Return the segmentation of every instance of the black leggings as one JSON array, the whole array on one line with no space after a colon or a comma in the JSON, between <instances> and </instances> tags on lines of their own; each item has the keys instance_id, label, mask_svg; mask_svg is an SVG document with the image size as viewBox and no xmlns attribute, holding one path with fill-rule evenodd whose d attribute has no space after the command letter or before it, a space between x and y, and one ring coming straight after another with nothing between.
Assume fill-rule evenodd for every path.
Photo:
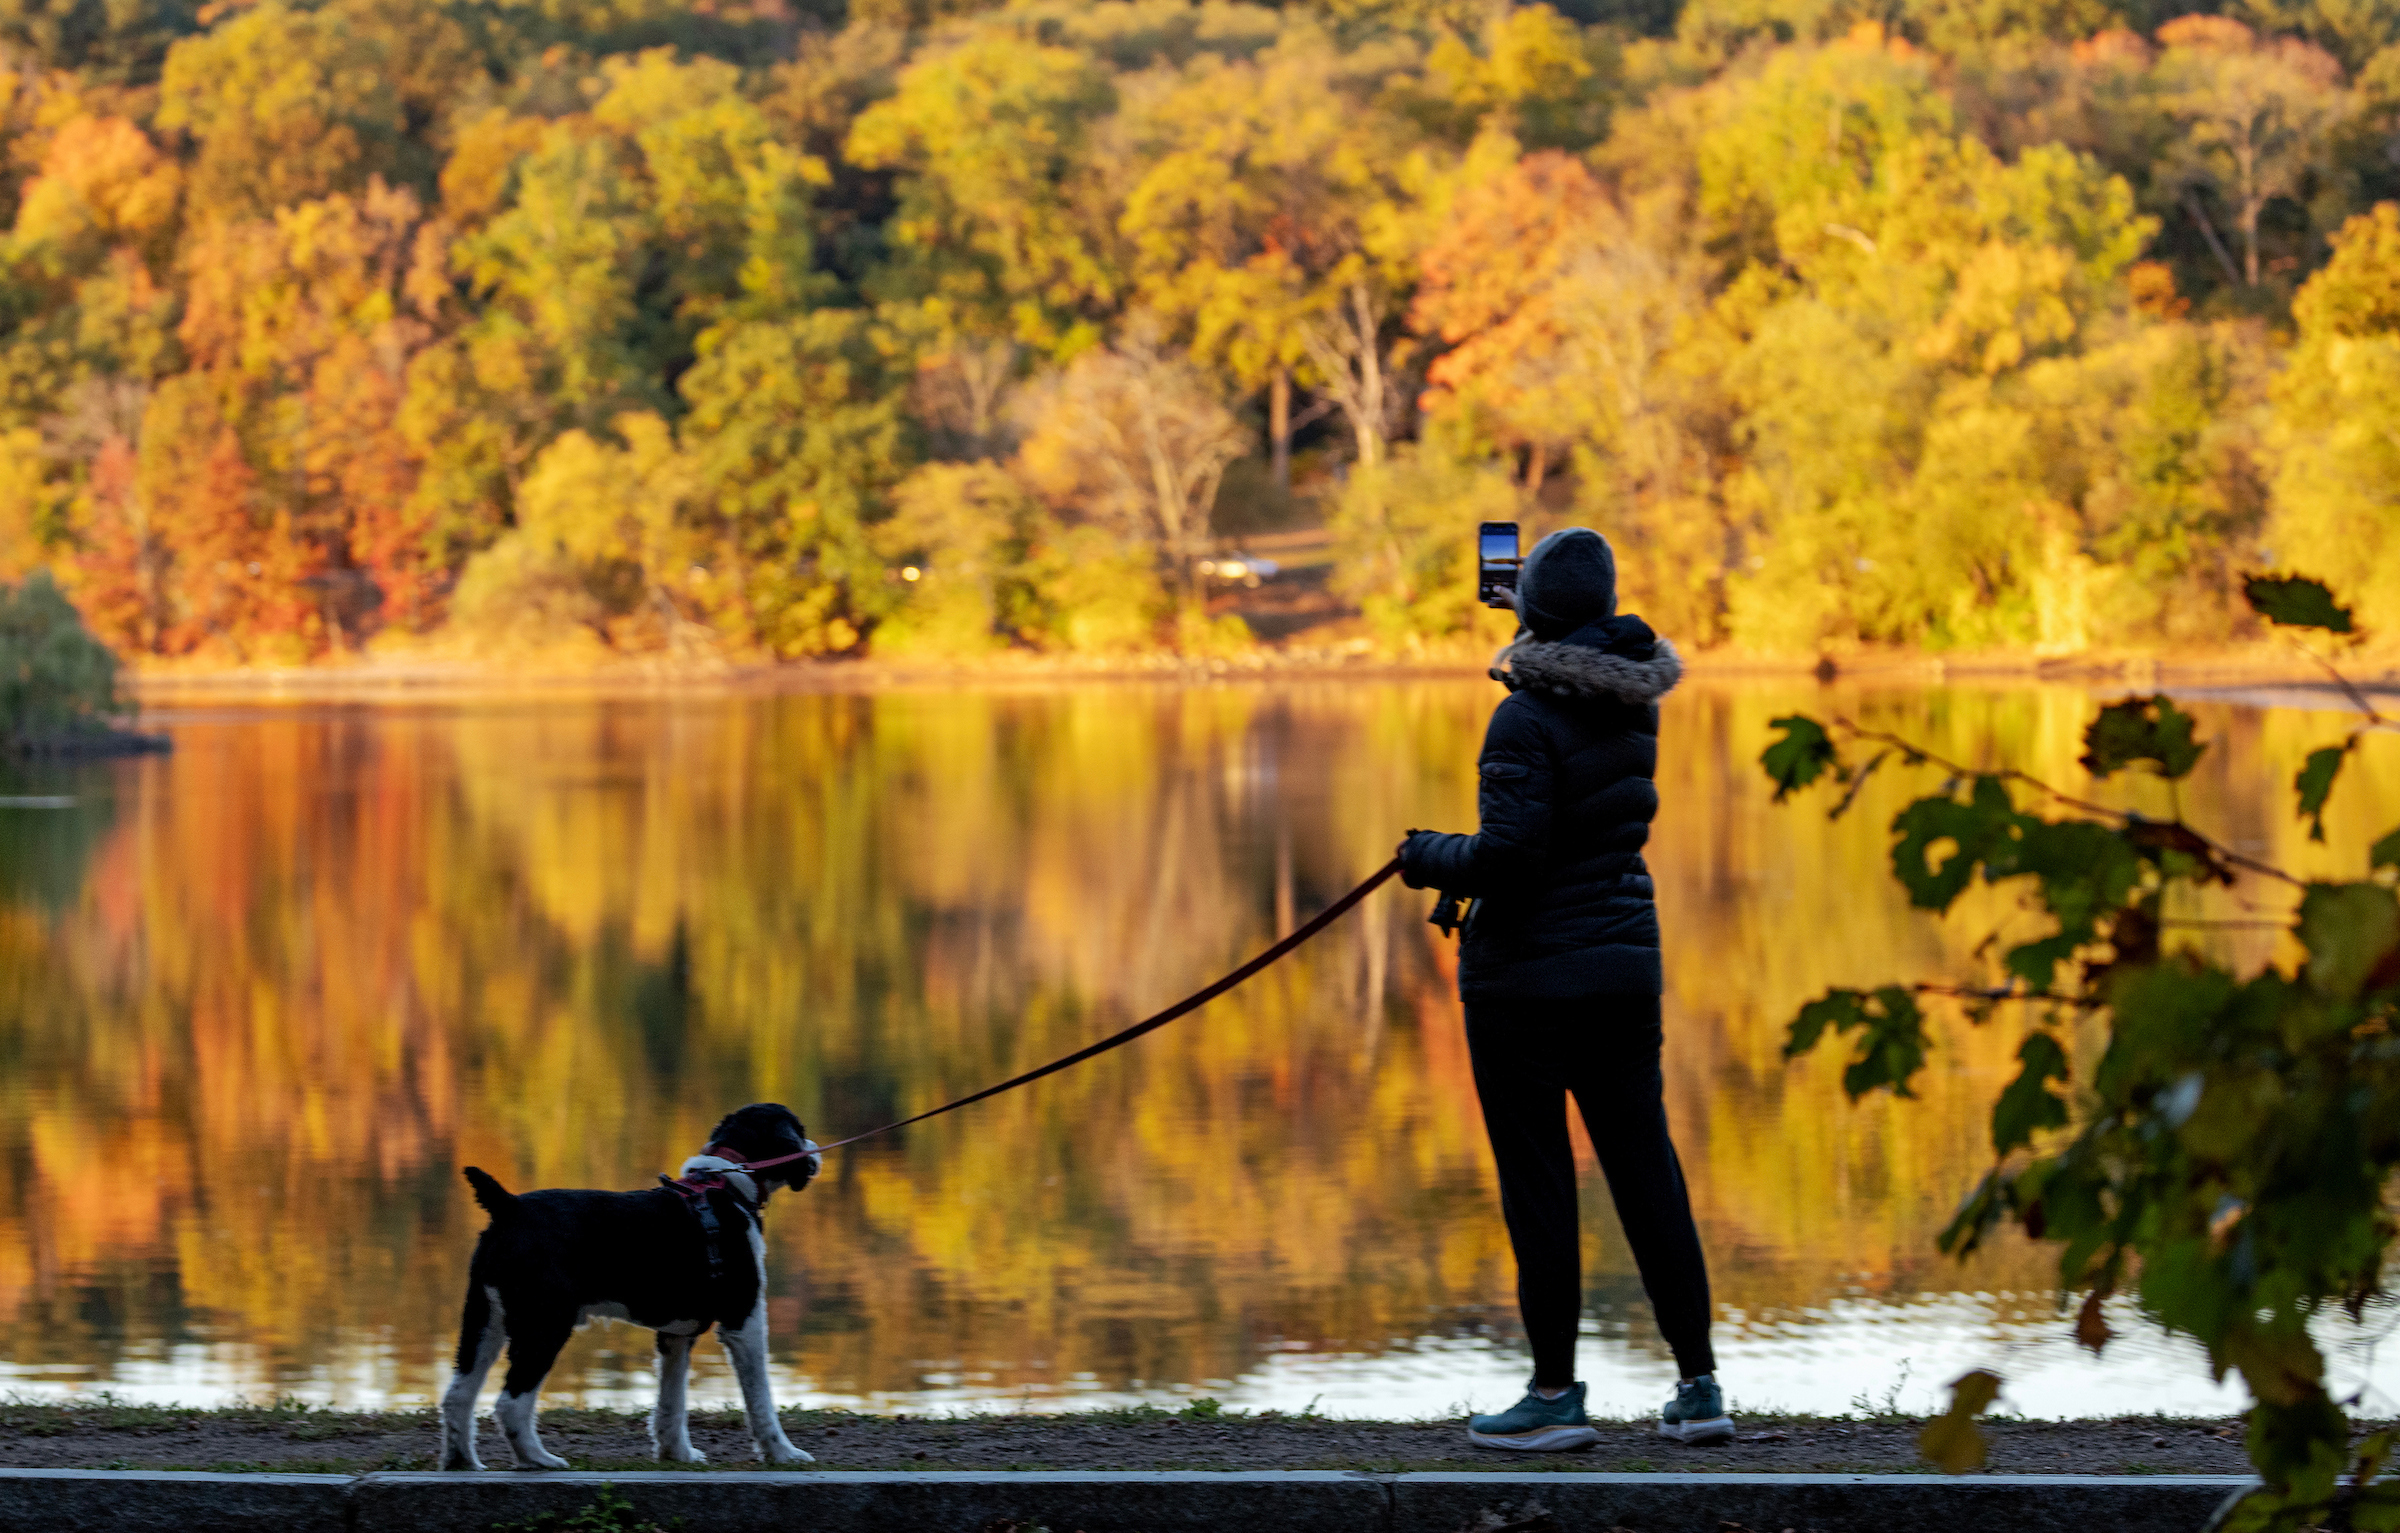
<instances>
[{"instance_id":1,"label":"black leggings","mask_svg":"<svg viewBox=\"0 0 2400 1533\"><path fill-rule=\"evenodd\" d=\"M1609 995L1568 1000L1487 1001L1467 1005L1466 1025L1475 1081L1497 1166L1503 1211L1518 1266L1518 1297L1540 1388L1572 1384L1582 1298L1576 1179L1565 1109L1566 1093L1575 1096L1662 1333L1685 1378L1713 1372L1710 1297L1705 1262L1663 1105L1661 1002L1657 996Z\"/></svg>"}]
</instances>

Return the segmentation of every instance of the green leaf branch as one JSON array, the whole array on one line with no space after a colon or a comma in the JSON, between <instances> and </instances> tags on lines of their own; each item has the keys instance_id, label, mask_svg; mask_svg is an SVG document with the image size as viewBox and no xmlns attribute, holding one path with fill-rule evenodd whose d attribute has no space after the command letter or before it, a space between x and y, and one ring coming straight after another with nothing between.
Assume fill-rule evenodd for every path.
<instances>
[{"instance_id":1,"label":"green leaf branch","mask_svg":"<svg viewBox=\"0 0 2400 1533\"><path fill-rule=\"evenodd\" d=\"M2265 1485L2226 1524L2246 1529L2400 1528L2400 1491L2370 1484L2395 1448L2387 1432L2355 1449L2308 1326L2334 1307L2356 1314L2378 1294L2399 1221L2386 1198L2400 1176L2400 828L2367 846L2361 878L2314 882L2235 850L2174 812L2162 819L2089 801L2015 768L1975 769L1888 732L1788 715L1760 760L1780 802L1813 787L1839 788L1836 815L1855 805L1868 775L1889 760L1948 773L1941 787L1904 805L1891 822L1893 873L1918 908L1947 912L1975 882L2024 886L2049 929L1998 953L1993 984L1923 981L1834 990L1799 1009L1784 1051L1794 1058L1836 1038L1852 1043L1842 1087L1853 1100L1880 1088L1908 1098L1932 1048L1926 1002L1951 999L1978 1023L2006 1002L2036 1006L2013 1077L1991 1102L1992 1167L1969 1192L1937 1243L1963 1258L2004 1226L2056 1247L2062 1288L2083 1294L2073 1333L2096 1352L2112 1339L2102 1306L2123 1291L2155 1322L2198 1339L2215 1374L2239 1373L2251 1395L2248 1448ZM2138 769L2177 785L2207 753L2192 717L2165 696L2128 698L2099 708L2085 733L2082 764L2098 778ZM2206 952L2163 942L2166 930L2275 926L2291 930L2302 961L2242 973ZM2350 635L2351 617L2323 584L2300 577L2253 577L2248 597L2270 623ZM2164 914L2171 892L2234 887L2254 877L2300 893L2298 908L2281 918L2224 920ZM1997 1394L1997 1377L1970 1374L1922 1441L1927 1456L1954 1473L1981 1461L1974 1419ZM2341 744L2312 752L2293 786L2316 840L2344 762L2390 721L2344 678L2367 721ZM2063 1019L2089 1017L2102 1035L2079 1069ZM1865 767L1849 766L1845 745L1880 747Z\"/></svg>"},{"instance_id":2,"label":"green leaf branch","mask_svg":"<svg viewBox=\"0 0 2400 1533\"><path fill-rule=\"evenodd\" d=\"M2400 728L2400 722L2379 711L2371 697L2328 658L2291 635L2285 635L2295 649L2325 671L2365 720L2338 745L2321 748L2309 754L2294 781L2300 816L2309 821L2311 841L2324 843L2323 811L2342 768L2366 735L2378 730ZM2349 609L2340 606L2324 583L2303 577L2250 576L2245 581L2245 594L2255 610L2279 627L2322 630L2355 642L2360 636Z\"/></svg>"}]
</instances>

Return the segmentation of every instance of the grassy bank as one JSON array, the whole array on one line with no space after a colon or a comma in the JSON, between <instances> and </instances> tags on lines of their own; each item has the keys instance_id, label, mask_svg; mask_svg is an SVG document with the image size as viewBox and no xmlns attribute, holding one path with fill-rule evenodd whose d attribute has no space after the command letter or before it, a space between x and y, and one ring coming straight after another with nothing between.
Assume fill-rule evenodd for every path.
<instances>
[{"instance_id":1,"label":"grassy bank","mask_svg":"<svg viewBox=\"0 0 2400 1533\"><path fill-rule=\"evenodd\" d=\"M845 1469L1350 1469L1384 1472L1479 1469L1723 1473L1933 1473L1915 1450L1920 1419L1891 1411L1837 1417L1743 1413L1735 1443L1688 1449L1658 1438L1647 1419L1598 1421L1602 1441L1587 1453L1519 1456L1479 1450L1468 1443L1458 1420L1396 1422L1225 1410L1203 1400L1176 1413L1150 1407L1056 1415L885 1415L843 1411L787 1410L786 1430L825 1467ZM73 1405L13 1401L0 1406L0 1466L346 1473L434 1467L435 1421L430 1409L349 1412L288 1403L203 1409L129 1404L106 1399ZM2184 1474L2248 1472L2239 1421L2152 1416L2065 1422L2001 1418L1991 1423L1992 1473ZM653 1469L641 1412L557 1408L541 1418L547 1444L581 1470ZM754 1466L738 1411L695 1411L692 1438L717 1469ZM485 1463L504 1468L508 1457L487 1417L482 1428Z\"/></svg>"}]
</instances>

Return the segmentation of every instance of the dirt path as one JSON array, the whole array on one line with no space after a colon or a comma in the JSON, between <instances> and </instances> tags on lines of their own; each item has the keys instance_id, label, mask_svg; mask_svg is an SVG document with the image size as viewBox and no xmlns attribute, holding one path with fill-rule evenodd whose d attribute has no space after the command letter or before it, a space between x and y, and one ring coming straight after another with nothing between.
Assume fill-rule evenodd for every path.
<instances>
[{"instance_id":1,"label":"dirt path","mask_svg":"<svg viewBox=\"0 0 2400 1533\"><path fill-rule=\"evenodd\" d=\"M1587 1453L1513 1456L1471 1447L1457 1422L1394 1423L1209 1412L1206 1405L1177 1414L1145 1409L1044 1417L917 1418L832 1412L786 1412L788 1432L825 1467L856 1469L1131 1469L1600 1470L1646 1472L1931 1472L1914 1447L1920 1422L1904 1418L1753 1417L1742 1419L1739 1441L1707 1448L1684 1448L1658 1438L1647 1422L1602 1423L1602 1442ZM201 1410L104 1404L66 1407L14 1403L0 1407L0 1465L334 1472L433 1468L434 1424L429 1412L344 1413L289 1406ZM1990 1424L1992 1473L2247 1473L2238 1422L2133 1418L2090 1422L2000 1421ZM582 1469L653 1468L640 1414L561 1408L541 1418L548 1444ZM694 1413L692 1438L718 1468L750 1467L749 1444L734 1411ZM507 1467L506 1451L486 1418L480 1448L488 1466Z\"/></svg>"}]
</instances>

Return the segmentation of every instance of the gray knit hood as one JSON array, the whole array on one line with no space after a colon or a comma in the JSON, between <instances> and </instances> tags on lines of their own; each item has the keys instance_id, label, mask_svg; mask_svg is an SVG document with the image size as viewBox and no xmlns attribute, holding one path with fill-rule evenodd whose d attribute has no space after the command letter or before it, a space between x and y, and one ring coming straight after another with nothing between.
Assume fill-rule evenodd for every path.
<instances>
[{"instance_id":1,"label":"gray knit hood","mask_svg":"<svg viewBox=\"0 0 2400 1533\"><path fill-rule=\"evenodd\" d=\"M1555 531L1541 539L1522 561L1515 590L1515 604L1522 626L1541 640L1562 640L1586 626L1613 617L1617 612L1616 567L1613 549L1604 536L1589 528L1571 527Z\"/></svg>"}]
</instances>

